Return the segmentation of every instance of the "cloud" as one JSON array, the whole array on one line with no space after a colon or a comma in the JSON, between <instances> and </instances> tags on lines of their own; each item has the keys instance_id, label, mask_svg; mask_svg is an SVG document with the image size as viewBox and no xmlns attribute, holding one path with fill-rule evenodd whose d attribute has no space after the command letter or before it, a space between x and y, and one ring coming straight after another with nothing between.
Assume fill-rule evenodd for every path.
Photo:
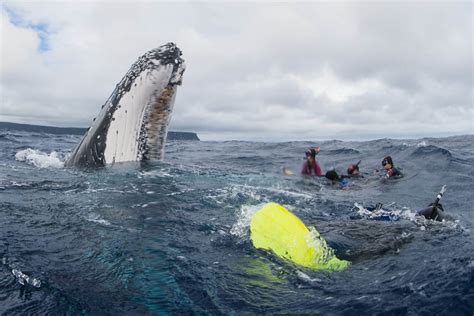
<instances>
[{"instance_id":1,"label":"cloud","mask_svg":"<svg viewBox=\"0 0 474 316\"><path fill-rule=\"evenodd\" d=\"M322 138L358 138L426 136L449 134L473 133L473 102L472 2L375 3L371 2L300 3L292 4L262 2L258 3L154 2L114 2L110 1L49 3L6 1L1 8L1 81L0 120L67 126L87 126L135 59L148 50L170 41L176 42L183 51L187 66L183 84L179 89L170 129L198 132L202 139L296 140Z\"/></svg>"}]
</instances>

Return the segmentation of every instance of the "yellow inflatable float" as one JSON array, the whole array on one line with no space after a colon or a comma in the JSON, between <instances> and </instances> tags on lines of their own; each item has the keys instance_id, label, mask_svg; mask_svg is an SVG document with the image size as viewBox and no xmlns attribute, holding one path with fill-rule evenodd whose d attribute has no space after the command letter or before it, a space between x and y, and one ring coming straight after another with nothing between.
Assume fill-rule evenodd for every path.
<instances>
[{"instance_id":1,"label":"yellow inflatable float","mask_svg":"<svg viewBox=\"0 0 474 316\"><path fill-rule=\"evenodd\" d=\"M256 212L252 218L250 228L252 242L255 248L270 250L280 257L291 261L301 266L317 270L340 271L344 270L350 263L349 261L341 260L334 255L334 250L327 246L326 242L315 228L308 229L301 220L282 206L276 203L268 203L263 208Z\"/></svg>"}]
</instances>

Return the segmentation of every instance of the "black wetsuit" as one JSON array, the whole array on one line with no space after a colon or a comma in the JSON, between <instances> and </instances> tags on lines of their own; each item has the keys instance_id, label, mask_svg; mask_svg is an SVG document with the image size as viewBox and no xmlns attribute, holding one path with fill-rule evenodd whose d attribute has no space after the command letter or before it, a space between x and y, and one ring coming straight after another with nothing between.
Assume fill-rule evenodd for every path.
<instances>
[{"instance_id":1,"label":"black wetsuit","mask_svg":"<svg viewBox=\"0 0 474 316\"><path fill-rule=\"evenodd\" d=\"M428 219L432 220L441 221L444 219L444 210L441 204L437 204L437 206L433 208L433 204L430 204L429 206L423 209L417 211L417 215L421 215Z\"/></svg>"}]
</instances>

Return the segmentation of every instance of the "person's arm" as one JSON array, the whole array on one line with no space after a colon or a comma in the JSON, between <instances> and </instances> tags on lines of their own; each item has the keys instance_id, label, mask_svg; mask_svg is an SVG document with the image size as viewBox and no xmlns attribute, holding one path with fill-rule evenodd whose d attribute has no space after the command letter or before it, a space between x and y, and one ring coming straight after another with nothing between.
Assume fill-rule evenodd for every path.
<instances>
[{"instance_id":1,"label":"person's arm","mask_svg":"<svg viewBox=\"0 0 474 316\"><path fill-rule=\"evenodd\" d=\"M434 210L437 206L444 193L446 190L446 185L443 185L443 186L440 191L434 203L433 204L433 208Z\"/></svg>"},{"instance_id":2,"label":"person's arm","mask_svg":"<svg viewBox=\"0 0 474 316\"><path fill-rule=\"evenodd\" d=\"M439 214L437 208L438 205L443 195L446 190L446 185L443 185L443 186L438 194L436 199L434 203L427 207L417 211L417 215L421 215L428 219L434 220L438 220Z\"/></svg>"}]
</instances>

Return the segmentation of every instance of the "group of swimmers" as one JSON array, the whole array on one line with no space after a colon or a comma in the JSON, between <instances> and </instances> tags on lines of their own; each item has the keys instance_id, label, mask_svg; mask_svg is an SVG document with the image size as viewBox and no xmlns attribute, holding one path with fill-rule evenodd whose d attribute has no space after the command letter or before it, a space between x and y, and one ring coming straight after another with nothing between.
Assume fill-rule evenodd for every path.
<instances>
[{"instance_id":1,"label":"group of swimmers","mask_svg":"<svg viewBox=\"0 0 474 316\"><path fill-rule=\"evenodd\" d=\"M359 169L359 165L361 161L360 161L355 164L350 164L347 169L347 174L343 175L339 175L334 169L327 171L324 176L329 180L335 184L339 184L342 189L347 189L350 183L348 178L352 178L363 177ZM316 156L320 151L320 147L312 147L305 152L306 158L302 166L301 173L303 175L314 175L320 177L324 175L319 164L316 160ZM439 202L440 199L445 190L445 185L438 195L436 201L428 206L428 207L418 211L417 214L425 217L426 218L440 221L444 218L443 213L444 211L442 206ZM382 159L383 175L382 179L397 178L402 177L402 173L395 167L391 156L387 156ZM377 174L380 170L375 170Z\"/></svg>"},{"instance_id":2,"label":"group of swimmers","mask_svg":"<svg viewBox=\"0 0 474 316\"><path fill-rule=\"evenodd\" d=\"M319 164L316 160L316 156L320 151L320 147L316 147L314 148L310 148L305 152L306 158L303 164L301 171L301 175L308 175L323 176L321 168ZM347 169L347 175L338 175L336 171L332 169L326 172L324 176L328 179L332 181L339 181L343 187L347 186L348 184L347 178L362 177L359 169L359 165L361 161L360 161L355 164L350 164ZM392 158L390 156L386 156L382 161L382 165L384 169L384 178L398 177L402 176L401 172L395 168Z\"/></svg>"}]
</instances>

